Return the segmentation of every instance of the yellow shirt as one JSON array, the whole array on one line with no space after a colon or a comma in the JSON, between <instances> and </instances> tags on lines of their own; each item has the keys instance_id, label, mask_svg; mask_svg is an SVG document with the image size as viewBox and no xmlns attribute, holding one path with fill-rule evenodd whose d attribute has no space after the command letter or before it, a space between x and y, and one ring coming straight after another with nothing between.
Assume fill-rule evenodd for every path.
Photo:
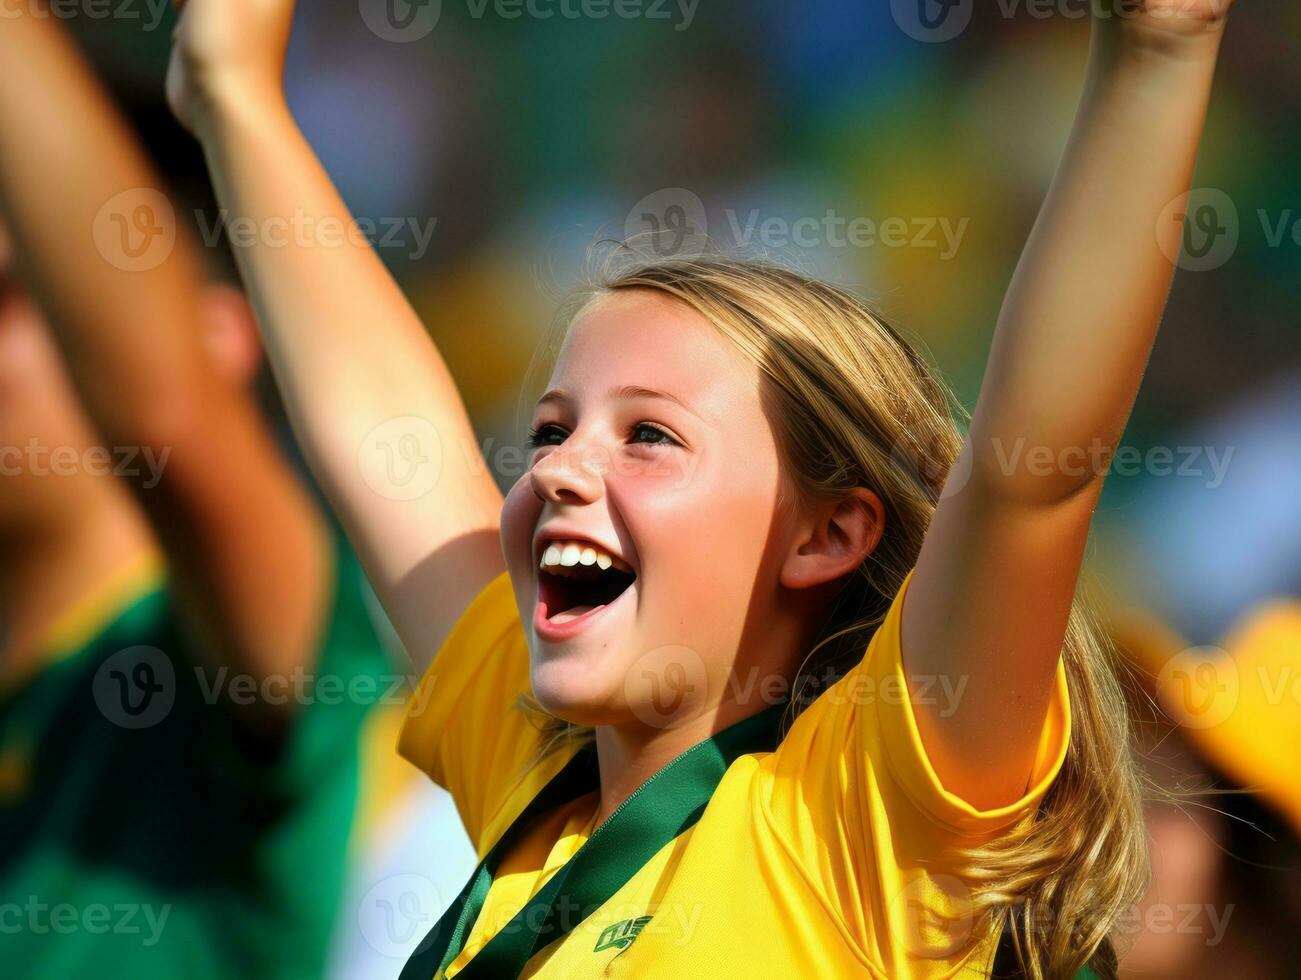
<instances>
[{"instance_id":1,"label":"yellow shirt","mask_svg":"<svg viewBox=\"0 0 1301 980\"><path fill-rule=\"evenodd\" d=\"M1234 782L1257 793L1301 834L1301 768L1296 764L1301 737L1301 675L1301 600L1278 598L1261 603L1241 618L1221 641L1221 647L1201 647L1184 650L1165 662L1158 676L1164 705L1193 746Z\"/></svg>"},{"instance_id":2,"label":"yellow shirt","mask_svg":"<svg viewBox=\"0 0 1301 980\"><path fill-rule=\"evenodd\" d=\"M982 811L942 786L926 755L908 698L900 645L900 614L906 582L860 663L801 712L775 752L742 755L726 771L699 822L665 846L610 899L566 936L536 953L522 976L543 978L643 978L777 976L913 978L986 977L996 951L996 938L980 933L965 904L970 892L949 857L952 849L990 840L1029 816L1056 777L1067 752L1071 722L1065 672L1061 664L1028 789L1018 802ZM481 858L574 752L570 747L537 761L538 731L513 704L530 687L528 650L509 577L503 572L466 609L413 696L398 746L401 753L451 793ZM450 979L531 898L591 834L597 799L595 791L549 814L505 859L461 953L446 971Z\"/></svg>"}]
</instances>

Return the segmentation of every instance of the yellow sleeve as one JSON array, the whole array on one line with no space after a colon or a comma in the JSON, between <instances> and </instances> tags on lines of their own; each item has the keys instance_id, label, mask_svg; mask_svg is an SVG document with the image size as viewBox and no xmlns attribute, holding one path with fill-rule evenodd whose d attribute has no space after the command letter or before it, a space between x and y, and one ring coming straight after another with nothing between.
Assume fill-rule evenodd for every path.
<instances>
[{"instance_id":1,"label":"yellow sleeve","mask_svg":"<svg viewBox=\"0 0 1301 980\"><path fill-rule=\"evenodd\" d=\"M538 730L516 706L519 696L531 690L527 645L508 573L502 572L468 605L409 700L398 743L398 752L451 794L470 838L481 855L486 852L497 817L519 788L540 745Z\"/></svg>"},{"instance_id":2,"label":"yellow sleeve","mask_svg":"<svg viewBox=\"0 0 1301 980\"><path fill-rule=\"evenodd\" d=\"M983 948L971 947L973 923L962 913L972 895L953 850L993 839L1035 808L1063 766L1070 735L1070 713L1064 665L1059 665L1056 685L1040 737L1038 751L1025 794L1006 806L983 810L942 784L922 742L903 669L900 636L901 610L910 574L857 666L816 698L796 719L777 751L765 762L770 775L762 803L771 828L826 906L871 959L888 964L918 958L932 962L937 970L965 956L977 956ZM933 697L942 708L961 692L938 685L920 697Z\"/></svg>"},{"instance_id":3,"label":"yellow sleeve","mask_svg":"<svg viewBox=\"0 0 1301 980\"><path fill-rule=\"evenodd\" d=\"M962 835L983 836L1005 828L1038 804L1060 772L1068 747L1071 721L1065 665L1059 658L1056 682L1040 736L1036 755L1025 793L1017 800L999 808L980 809L944 786L936 773L922 742L902 662L901 625L903 600L912 576L910 572L857 670L871 678L871 686L877 693L875 708L859 719L859 745L872 764L888 766L892 782L906 800L940 824ZM941 711L954 708L961 691L938 682L916 696L938 705Z\"/></svg>"}]
</instances>

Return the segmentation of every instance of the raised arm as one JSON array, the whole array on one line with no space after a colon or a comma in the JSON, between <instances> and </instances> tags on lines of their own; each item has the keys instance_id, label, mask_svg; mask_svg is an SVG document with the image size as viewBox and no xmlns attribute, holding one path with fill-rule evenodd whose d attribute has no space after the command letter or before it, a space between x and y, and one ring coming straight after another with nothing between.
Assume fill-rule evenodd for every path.
<instances>
[{"instance_id":1,"label":"raised arm","mask_svg":"<svg viewBox=\"0 0 1301 980\"><path fill-rule=\"evenodd\" d=\"M1012 802L1025 791L1050 696L1088 532L1109 456L1120 439L1149 356L1173 274L1183 220L1160 220L1190 186L1229 0L1096 0L1087 82L1069 143L1004 301L967 445L935 514L905 601L902 639L909 676L946 675L966 683L958 708L947 717L923 703L917 706L919 729L944 783L976 804L990 807Z\"/></svg>"},{"instance_id":2,"label":"raised arm","mask_svg":"<svg viewBox=\"0 0 1301 980\"><path fill-rule=\"evenodd\" d=\"M369 244L348 233L307 243L294 236L259 235L253 246L236 248L236 259L253 302L275 374L297 436L318 479L344 523L397 630L418 666L430 658L472 597L504 567L498 534L502 497L483 458L455 382L413 310ZM202 142L219 200L233 219L251 219L255 228L271 230L302 214L316 227L350 228L352 217L291 116L283 95L283 62L292 23L294 0L189 0L184 6L168 77L168 96L175 112Z\"/></svg>"},{"instance_id":3,"label":"raised arm","mask_svg":"<svg viewBox=\"0 0 1301 980\"><path fill-rule=\"evenodd\" d=\"M164 550L184 614L204 657L257 679L311 663L328 597L330 569L322 516L279 457L247 394L223 374L204 347L203 298L197 252L181 226L170 248L165 235L138 252L117 236L116 218L148 217L147 227L170 228L171 206L128 129L55 19L34 9L13 9L0 20L0 210L12 236L20 270L56 334L84 406L107 444L151 452L162 468L134 466L136 490Z\"/></svg>"}]
</instances>

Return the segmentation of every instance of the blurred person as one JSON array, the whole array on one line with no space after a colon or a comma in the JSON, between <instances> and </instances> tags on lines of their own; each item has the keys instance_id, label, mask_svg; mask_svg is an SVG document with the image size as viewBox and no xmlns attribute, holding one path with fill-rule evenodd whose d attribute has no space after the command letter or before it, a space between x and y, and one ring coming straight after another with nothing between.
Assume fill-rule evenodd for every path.
<instances>
[{"instance_id":1,"label":"blurred person","mask_svg":"<svg viewBox=\"0 0 1301 980\"><path fill-rule=\"evenodd\" d=\"M249 390L261 356L248 305L234 288L203 282L199 259L144 157L55 19L28 7L0 19L0 622L0 971L7 978L319 978L338 905L359 791L359 730L388 678L407 679L388 665L373 629L361 570L272 441Z\"/></svg>"},{"instance_id":2,"label":"blurred person","mask_svg":"<svg viewBox=\"0 0 1301 980\"><path fill-rule=\"evenodd\" d=\"M391 980L424 940L426 931L474 868L476 859L451 797L393 751L404 715L402 707L385 705L370 712L362 742L363 771L346 872L333 932L329 940L325 974L326 980Z\"/></svg>"},{"instance_id":3,"label":"blurred person","mask_svg":"<svg viewBox=\"0 0 1301 980\"><path fill-rule=\"evenodd\" d=\"M1111 935L1145 880L1140 795L1127 743L1124 704L1074 590L1105 466L1001 467L996 455L1022 442L1057 459L1087 446L1115 447L1135 398L1174 269L1181 224L1158 217L1189 188L1228 6L1214 0L1146 0L1127 17L1096 16L1089 75L1068 149L1006 298L982 392L965 444L938 376L875 312L845 291L773 265L716 258L669 257L610 271L566 318L552 385L533 413L530 467L503 499L481 454L454 379L374 251L361 242L240 249L237 255L296 434L414 660L429 667L403 727L401 751L451 792L482 861L403 973L404 978L750 975L988 976L999 929L1010 921L1020 968L1033 978L1117 974ZM348 227L349 213L283 102L283 61L294 16L292 1L186 0L168 75L169 102L203 145L221 203L256 226L299 213ZM964 685L948 712L922 686L940 680Z\"/></svg>"},{"instance_id":4,"label":"blurred person","mask_svg":"<svg viewBox=\"0 0 1301 980\"><path fill-rule=\"evenodd\" d=\"M347 846L348 855L334 925L327 944L324 980L390 980L423 940L427 921L433 921L475 865L474 853L449 794L394 751L407 708L405 696L393 696L392 688L368 713L358 740L359 768L356 811ZM371 590L366 591L391 663L407 663L407 656Z\"/></svg>"},{"instance_id":5,"label":"blurred person","mask_svg":"<svg viewBox=\"0 0 1301 980\"><path fill-rule=\"evenodd\" d=\"M1144 811L1152 858L1152 882L1127 922L1120 976L1128 980L1193 980L1229 976L1252 980L1288 980L1301 960L1301 769L1297 765L1297 746L1301 744L1301 601L1273 598L1248 611L1214 647L1190 648L1179 634L1149 612L1116 608L1108 617L1116 644L1134 667L1128 693L1137 723L1139 754L1152 791Z\"/></svg>"}]
</instances>

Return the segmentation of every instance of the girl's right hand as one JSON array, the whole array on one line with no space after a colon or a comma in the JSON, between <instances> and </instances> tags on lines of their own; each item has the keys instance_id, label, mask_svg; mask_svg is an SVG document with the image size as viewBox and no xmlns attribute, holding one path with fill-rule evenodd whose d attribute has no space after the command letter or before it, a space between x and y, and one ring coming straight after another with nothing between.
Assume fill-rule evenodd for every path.
<instances>
[{"instance_id":1,"label":"girl's right hand","mask_svg":"<svg viewBox=\"0 0 1301 980\"><path fill-rule=\"evenodd\" d=\"M167 101L179 121L197 135L211 115L234 101L274 99L282 97L284 60L292 24L295 0L173 0L181 17L173 36L173 46L166 81Z\"/></svg>"}]
</instances>

